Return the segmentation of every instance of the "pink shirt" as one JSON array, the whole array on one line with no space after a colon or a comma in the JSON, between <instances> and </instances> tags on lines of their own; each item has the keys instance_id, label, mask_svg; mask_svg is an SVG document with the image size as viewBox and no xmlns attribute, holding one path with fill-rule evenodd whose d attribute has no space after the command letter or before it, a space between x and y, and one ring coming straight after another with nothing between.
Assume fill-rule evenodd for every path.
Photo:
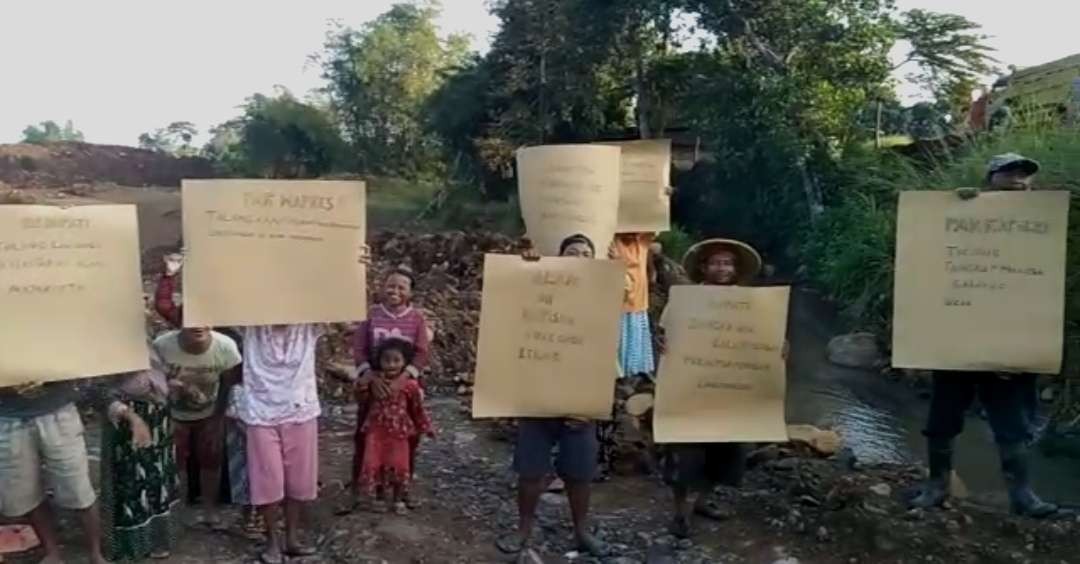
<instances>
[{"instance_id":1,"label":"pink shirt","mask_svg":"<svg viewBox=\"0 0 1080 564\"><path fill-rule=\"evenodd\" d=\"M353 344L355 365L363 371L370 367L372 360L371 356L379 344L386 339L395 338L410 342L415 347L416 355L408 371L415 377L428 365L430 345L429 331L426 320L422 313L410 306L395 314L380 303L370 310L368 319L356 327Z\"/></svg>"},{"instance_id":2,"label":"pink shirt","mask_svg":"<svg viewBox=\"0 0 1080 564\"><path fill-rule=\"evenodd\" d=\"M321 413L316 381L315 362L317 341L323 334L320 326L309 324L297 325L245 327L243 332L244 346L243 382L244 392L237 407L237 415L246 425L267 426L306 422L317 418Z\"/></svg>"}]
</instances>

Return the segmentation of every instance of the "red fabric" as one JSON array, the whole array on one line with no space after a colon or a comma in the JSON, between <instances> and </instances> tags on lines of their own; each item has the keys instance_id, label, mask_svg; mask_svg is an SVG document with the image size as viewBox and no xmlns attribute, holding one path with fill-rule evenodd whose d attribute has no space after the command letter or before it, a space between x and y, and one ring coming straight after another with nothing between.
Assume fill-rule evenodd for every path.
<instances>
[{"instance_id":1,"label":"red fabric","mask_svg":"<svg viewBox=\"0 0 1080 564\"><path fill-rule=\"evenodd\" d=\"M421 312L410 306L400 313L396 315L380 304L369 311L369 319L357 325L354 335L353 348L355 365L374 364L370 356L381 342L388 338L398 338L414 344L416 355L411 365L421 371L428 366L430 350L430 340L427 320Z\"/></svg>"},{"instance_id":2,"label":"red fabric","mask_svg":"<svg viewBox=\"0 0 1080 564\"><path fill-rule=\"evenodd\" d=\"M360 485L370 494L374 494L377 487L394 488L401 492L407 488L412 472L412 449L410 443L421 435L432 431L431 419L423 406L422 392L418 383L410 378L406 378L399 386L396 382L389 397L383 400L372 398L369 403L370 409L358 434L363 437L363 448L357 452L360 462Z\"/></svg>"},{"instance_id":3,"label":"red fabric","mask_svg":"<svg viewBox=\"0 0 1080 564\"><path fill-rule=\"evenodd\" d=\"M163 274L159 279L155 293L154 303L156 312L174 327L178 328L182 327L182 308L177 306L173 301L173 296L177 286L176 277Z\"/></svg>"}]
</instances>

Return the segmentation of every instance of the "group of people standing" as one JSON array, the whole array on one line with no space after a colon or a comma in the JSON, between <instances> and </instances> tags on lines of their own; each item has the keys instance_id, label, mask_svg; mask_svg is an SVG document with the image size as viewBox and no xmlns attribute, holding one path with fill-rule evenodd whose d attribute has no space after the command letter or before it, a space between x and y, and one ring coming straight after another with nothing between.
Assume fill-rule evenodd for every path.
<instances>
[{"instance_id":1,"label":"group of people standing","mask_svg":"<svg viewBox=\"0 0 1080 564\"><path fill-rule=\"evenodd\" d=\"M232 503L245 506L246 529L266 534L267 542L259 560L272 564L317 552L301 538L302 506L318 496L318 419L321 414L316 377L316 347L325 330L314 324L221 328L183 327L178 287L181 256L169 255L155 295L155 310L174 327L149 342L150 370L78 381L0 388L0 515L32 526L44 550L46 564L63 561L48 498L58 507L78 512L84 528L89 560L94 563L169 557L181 524L219 531L226 529L217 501L223 472ZM355 327L355 369L348 372L361 406L357 426L353 489L379 502L388 500L399 513L416 506L408 488L420 436L434 433L423 404L419 375L426 363L430 336L426 320L411 305L412 275L402 268L385 278L381 299L369 319ZM91 484L83 424L76 402L88 403L105 416L101 442L101 498ZM192 484L199 483L200 506L181 510L182 500L193 498ZM365 248L359 260L368 262Z\"/></svg>"},{"instance_id":2,"label":"group of people standing","mask_svg":"<svg viewBox=\"0 0 1080 564\"><path fill-rule=\"evenodd\" d=\"M318 496L318 420L321 413L316 380L316 348L324 328L313 324L230 328L182 327L183 316L177 289L181 257L169 256L155 298L157 312L175 327L151 340L150 370L90 380L0 388L0 515L31 524L45 550L45 563L62 561L48 498L58 507L76 511L84 526L90 562L167 557L175 544L181 503L198 480L203 504L186 511L195 523L217 531L225 527L215 500L223 470L232 502L247 507L248 528L265 530L267 543L259 558L270 564L316 552L301 539L301 506ZM350 495L337 512L342 515L361 508L406 513L420 504L411 487L419 442L436 431L424 406L423 373L429 362L431 331L422 313L412 306L413 273L397 267L381 281L378 301L353 332L353 367L340 376L354 388L358 409ZM1003 470L1015 514L1041 518L1058 514L1058 507L1040 500L1031 489L1026 453L1034 425L1034 376L1025 375L937 373L927 430L930 479L911 504L928 508L944 502L952 469L952 440L962 430L965 413L976 396L982 401L1001 449ZM518 529L498 538L498 549L514 554L530 547L539 498L556 478L566 486L578 549L599 557L609 552L587 523L591 488L610 458L611 424L570 418L520 419L512 466L518 475ZM676 444L663 449L663 475L673 494L672 534L689 537L693 515L717 519L728 515L709 498L716 485L738 486L742 475L746 449L733 443ZM655 353L666 353L662 316L655 325L649 315L649 256L654 244L652 233L618 234L608 249L608 258L624 261L627 269L618 359L620 377L655 377ZM713 286L752 285L764 267L760 254L748 244L730 239L710 239L694 245L682 260L691 283ZM105 415L101 445L101 499L92 487L81 416L75 404L82 398ZM1029 189L1038 164L1017 155L1004 155L992 161L987 180L991 189ZM595 258L596 244L583 235L569 235L560 246L561 257ZM535 261L540 256L529 248L522 259ZM966 190L958 197L975 198L979 192Z\"/></svg>"}]
</instances>

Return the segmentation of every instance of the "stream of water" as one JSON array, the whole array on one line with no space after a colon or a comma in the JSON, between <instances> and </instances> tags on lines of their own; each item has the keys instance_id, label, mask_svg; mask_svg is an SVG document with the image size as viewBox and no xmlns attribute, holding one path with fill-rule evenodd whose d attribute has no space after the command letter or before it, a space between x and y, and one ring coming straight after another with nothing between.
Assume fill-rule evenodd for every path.
<instances>
[{"instance_id":1,"label":"stream of water","mask_svg":"<svg viewBox=\"0 0 1080 564\"><path fill-rule=\"evenodd\" d=\"M789 423L808 423L839 432L858 460L869 463L925 461L925 441L921 434L929 405L916 391L903 383L892 381L877 372L846 369L832 365L826 358L826 347L836 325L830 308L810 291L794 290L792 294L789 336L791 343L788 384L787 413ZM981 501L997 505L1006 503L996 448L989 427L982 418L968 416L964 432L956 441L955 467L973 495ZM1053 501L1080 504L1080 461L1063 457L1047 457L1036 451L1031 460L1034 486L1041 496Z\"/></svg>"}]
</instances>

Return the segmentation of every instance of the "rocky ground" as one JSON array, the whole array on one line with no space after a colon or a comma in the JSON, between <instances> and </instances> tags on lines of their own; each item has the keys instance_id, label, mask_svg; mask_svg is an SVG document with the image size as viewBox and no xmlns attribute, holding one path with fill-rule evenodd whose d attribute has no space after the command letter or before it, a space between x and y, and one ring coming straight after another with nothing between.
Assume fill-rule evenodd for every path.
<instances>
[{"instance_id":1,"label":"rocky ground","mask_svg":"<svg viewBox=\"0 0 1080 564\"><path fill-rule=\"evenodd\" d=\"M597 533L615 548L615 554L605 559L585 558L572 551L566 498L557 492L545 495L540 508L540 532L533 562L575 562L603 564L748 562L779 563L1071 563L1080 549L1080 521L1074 519L1043 523L1009 517L998 509L966 503L928 512L906 512L902 498L922 472L916 467L865 468L844 456L820 459L801 449L773 446L758 451L743 489L717 491L718 499L732 509L732 517L723 522L697 522L693 541L679 541L666 534L670 498L654 475L619 476L596 486L593 506ZM509 471L510 447L499 427L470 420L456 397L442 396L428 401L438 427L438 437L422 445L417 488L425 505L407 516L360 512L344 517L333 516L333 507L342 500L349 465L354 417L349 405L328 405L321 432L322 486L320 501L310 507L311 538L320 548L319 556L297 562L418 563L489 563L514 561L494 549L494 540L515 524L513 478ZM244 537L236 525L229 533L218 534L196 527L187 527L170 562L252 562L260 544ZM62 529L68 556L80 553L79 530L71 515L64 515ZM33 552L10 560L17 563L37 561ZM88 442L96 443L95 424L91 424Z\"/></svg>"}]
</instances>

